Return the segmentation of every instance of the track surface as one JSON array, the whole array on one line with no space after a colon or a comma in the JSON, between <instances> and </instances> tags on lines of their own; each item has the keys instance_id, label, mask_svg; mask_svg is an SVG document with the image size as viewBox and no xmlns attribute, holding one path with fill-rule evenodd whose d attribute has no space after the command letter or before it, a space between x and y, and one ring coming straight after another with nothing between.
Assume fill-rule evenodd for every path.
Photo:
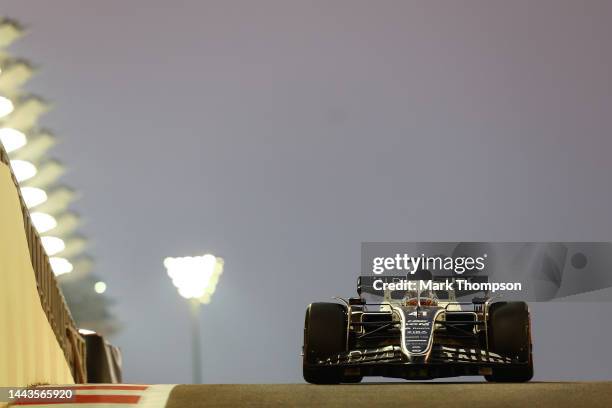
<instances>
[{"instance_id":1,"label":"track surface","mask_svg":"<svg viewBox=\"0 0 612 408\"><path fill-rule=\"evenodd\" d=\"M174 388L167 403L167 408L186 408L206 406L215 407L377 407L410 407L413 403L425 407L468 407L472 408L531 407L580 408L612 407L612 382L565 382L513 384L467 383L407 383L382 384L372 383L368 384L329 386L317 386L304 384L268 385L180 385Z\"/></svg>"}]
</instances>

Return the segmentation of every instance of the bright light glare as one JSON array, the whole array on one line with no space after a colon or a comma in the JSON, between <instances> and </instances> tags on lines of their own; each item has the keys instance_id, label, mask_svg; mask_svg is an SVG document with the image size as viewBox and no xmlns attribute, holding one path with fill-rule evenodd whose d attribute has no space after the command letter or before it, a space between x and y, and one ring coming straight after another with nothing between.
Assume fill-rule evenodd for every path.
<instances>
[{"instance_id":1,"label":"bright light glare","mask_svg":"<svg viewBox=\"0 0 612 408\"><path fill-rule=\"evenodd\" d=\"M0 96L0 118L6 116L11 113L14 109L14 105L11 100L3 96Z\"/></svg>"},{"instance_id":2,"label":"bright light glare","mask_svg":"<svg viewBox=\"0 0 612 408\"><path fill-rule=\"evenodd\" d=\"M95 292L99 294L103 294L106 291L107 287L106 283L102 281L99 281L95 283L94 288Z\"/></svg>"},{"instance_id":3,"label":"bright light glare","mask_svg":"<svg viewBox=\"0 0 612 408\"><path fill-rule=\"evenodd\" d=\"M37 172L36 167L31 163L27 161L21 160L11 160L10 163L16 178L18 182L21 182L29 179L35 176Z\"/></svg>"},{"instance_id":4,"label":"bright light glare","mask_svg":"<svg viewBox=\"0 0 612 408\"><path fill-rule=\"evenodd\" d=\"M51 257L49 259L53 272L57 276L69 273L73 271L73 266L67 259L59 257Z\"/></svg>"},{"instance_id":5,"label":"bright light glare","mask_svg":"<svg viewBox=\"0 0 612 408\"><path fill-rule=\"evenodd\" d=\"M64 250L65 248L65 244L63 240L57 237L50 236L41 237L42 244L46 252L50 257Z\"/></svg>"},{"instance_id":6,"label":"bright light glare","mask_svg":"<svg viewBox=\"0 0 612 408\"><path fill-rule=\"evenodd\" d=\"M43 203L47 200L47 195L45 191L39 188L33 187L21 187L21 193L27 207L31 208Z\"/></svg>"},{"instance_id":7,"label":"bright light glare","mask_svg":"<svg viewBox=\"0 0 612 408\"><path fill-rule=\"evenodd\" d=\"M178 289L179 294L186 299L198 299L203 303L209 303L210 299L216 288L219 278L223 270L223 259L209 254L201 256L173 258L169 257L164 260L164 265L173 283Z\"/></svg>"},{"instance_id":8,"label":"bright light glare","mask_svg":"<svg viewBox=\"0 0 612 408\"><path fill-rule=\"evenodd\" d=\"M0 141L3 145L8 154L22 147L27 143L27 139L24 133L18 130L11 128L0 128Z\"/></svg>"},{"instance_id":9,"label":"bright light glare","mask_svg":"<svg viewBox=\"0 0 612 408\"><path fill-rule=\"evenodd\" d=\"M43 233L53 229L57 226L57 222L55 218L48 214L40 212L34 212L30 214L33 223L35 227L39 233Z\"/></svg>"},{"instance_id":10,"label":"bright light glare","mask_svg":"<svg viewBox=\"0 0 612 408\"><path fill-rule=\"evenodd\" d=\"M80 334L87 335L96 334L96 332L92 330L82 328L78 330Z\"/></svg>"}]
</instances>

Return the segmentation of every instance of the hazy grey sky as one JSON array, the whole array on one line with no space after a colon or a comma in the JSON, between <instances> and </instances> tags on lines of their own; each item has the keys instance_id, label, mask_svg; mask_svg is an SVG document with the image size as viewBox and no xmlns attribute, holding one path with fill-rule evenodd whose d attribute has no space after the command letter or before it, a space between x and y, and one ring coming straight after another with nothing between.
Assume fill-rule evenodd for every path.
<instances>
[{"instance_id":1,"label":"hazy grey sky","mask_svg":"<svg viewBox=\"0 0 612 408\"><path fill-rule=\"evenodd\" d=\"M213 252L226 258L226 269L212 303L203 309L205 382L288 382L301 381L300 353L304 307L310 302L354 293L361 241L546 240L611 240L612 102L612 1L523 0L519 1L110 1L103 2L7 0L1 12L30 26L30 34L13 47L13 52L42 66L29 88L56 103L43 122L62 138L54 153L71 168L64 180L83 194L76 207L86 218L85 233L93 239L97 273L104 277L126 329L113 340L125 351L125 380L137 382L190 382L188 308L165 275L163 257ZM574 352L578 335L561 330L562 316L549 305L535 305L536 378L611 378L612 358L596 319L609 320L610 305L562 305L567 313L588 312L577 323L584 329L597 328L591 361L570 357L572 373L560 356Z\"/></svg>"}]
</instances>

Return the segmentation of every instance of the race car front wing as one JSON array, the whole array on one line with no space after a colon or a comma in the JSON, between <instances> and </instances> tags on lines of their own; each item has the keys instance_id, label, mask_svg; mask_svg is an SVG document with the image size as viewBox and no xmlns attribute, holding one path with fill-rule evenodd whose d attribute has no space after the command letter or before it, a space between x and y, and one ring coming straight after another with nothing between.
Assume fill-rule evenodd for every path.
<instances>
[{"instance_id":1,"label":"race car front wing","mask_svg":"<svg viewBox=\"0 0 612 408\"><path fill-rule=\"evenodd\" d=\"M355 365L368 364L391 363L400 363L409 364L412 362L407 359L399 346L388 345L383 347L367 349L358 349L347 352L340 353L335 356L323 360L319 360L316 364L325 365ZM473 348L464 348L444 346L433 346L430 357L424 364L445 363L478 363L501 364L513 364L512 359L484 350Z\"/></svg>"},{"instance_id":2,"label":"race car front wing","mask_svg":"<svg viewBox=\"0 0 612 408\"><path fill-rule=\"evenodd\" d=\"M426 379L464 375L483 375L490 374L495 366L509 366L525 364L492 352L475 348L465 348L434 345L427 360L409 360L402 351L400 346L391 345L377 348L351 350L326 359L317 361L316 365L340 368L349 373L370 376L381 376L411 379Z\"/></svg>"}]
</instances>

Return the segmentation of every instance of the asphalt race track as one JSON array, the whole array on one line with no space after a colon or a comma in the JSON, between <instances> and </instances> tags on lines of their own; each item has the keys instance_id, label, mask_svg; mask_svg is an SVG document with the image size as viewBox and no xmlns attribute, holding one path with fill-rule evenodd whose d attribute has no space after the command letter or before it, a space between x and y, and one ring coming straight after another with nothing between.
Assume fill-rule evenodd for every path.
<instances>
[{"instance_id":1,"label":"asphalt race track","mask_svg":"<svg viewBox=\"0 0 612 408\"><path fill-rule=\"evenodd\" d=\"M167 403L167 408L186 408L206 406L223 407L408 407L418 405L424 407L467 407L476 408L521 407L561 407L581 408L612 407L612 382L532 382L524 384L456 383L422 383L406 382L389 384L369 383L365 384L318 386L305 384L217 385L179 385L173 389Z\"/></svg>"}]
</instances>

